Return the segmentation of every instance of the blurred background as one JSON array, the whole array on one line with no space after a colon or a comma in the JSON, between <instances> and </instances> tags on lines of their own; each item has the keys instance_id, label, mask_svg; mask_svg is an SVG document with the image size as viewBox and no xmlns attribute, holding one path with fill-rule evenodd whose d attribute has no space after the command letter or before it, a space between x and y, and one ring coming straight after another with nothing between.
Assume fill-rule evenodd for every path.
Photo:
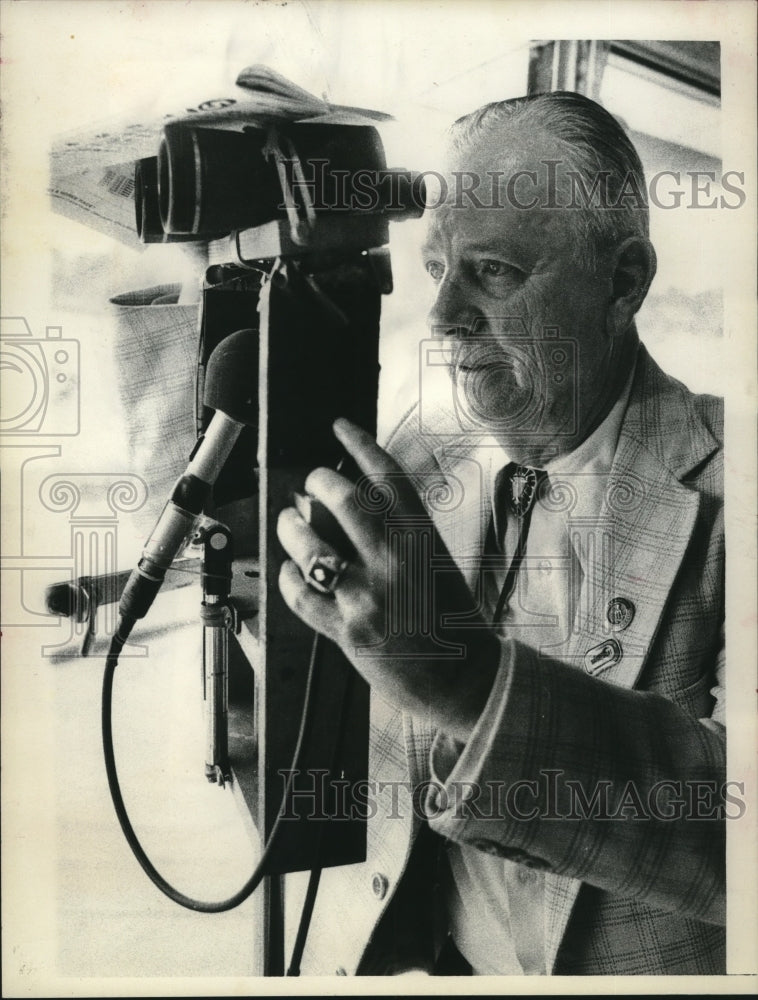
<instances>
[{"instance_id":1,"label":"blurred background","mask_svg":"<svg viewBox=\"0 0 758 1000\"><path fill-rule=\"evenodd\" d=\"M3 723L14 749L4 772L5 927L4 964L36 996L60 976L72 987L100 976L116 996L116 977L244 977L251 974L255 941L255 899L225 916L198 916L161 897L136 866L115 822L102 769L99 729L100 659L80 660L69 623L43 616L40 598L44 582L72 571L74 521L98 524L118 548L116 564L128 567L139 553L152 504L164 499L163 481L179 474L151 439L150 415L123 407L123 383L134 376L119 352L120 318L109 299L144 287L193 281L196 264L181 248L122 241L50 209L49 149L102 127L104 135L229 93L243 67L261 62L326 101L390 112L396 120L381 127L389 165L423 169L434 164L444 130L455 118L486 102L546 89L579 90L598 100L626 123L650 178L664 171L651 217L660 270L638 320L641 337L664 368L697 391L725 392L730 362L724 339L723 290L729 276L737 196L720 186L723 154L721 91L724 54L718 17L679 4L619 5L615 20L600 16L601 4L544 4L539 10L505 2L316 2L70 3L48 0L4 7L3 317L23 318L33 338L78 343L78 410L24 438L4 430L4 641L15 667L3 674ZM230 795L205 783L200 757L196 599L183 590L165 598L146 638L148 655L127 665L118 707L119 757L135 823L168 875L186 890L217 899L240 886L255 861L249 833ZM414 392L430 290L417 257L420 223L390 227L395 292L383 301L380 430L384 434ZM161 419L184 420L192 444L192 365L173 369ZM154 330L154 351L140 357L140 376L159 389L167 372L160 327ZM89 486L67 507L49 478L89 475ZM103 512L98 475L125 476L125 497ZM178 307L187 330L186 357L194 356L192 307ZM751 50L729 43L733 75ZM705 178L693 205L692 171ZM168 624L186 621L181 637Z\"/></svg>"}]
</instances>

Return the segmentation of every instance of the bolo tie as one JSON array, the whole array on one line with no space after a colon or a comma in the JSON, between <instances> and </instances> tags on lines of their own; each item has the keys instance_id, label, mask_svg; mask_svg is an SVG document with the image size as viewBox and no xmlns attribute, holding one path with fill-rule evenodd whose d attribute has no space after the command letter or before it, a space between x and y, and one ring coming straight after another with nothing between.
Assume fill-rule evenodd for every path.
<instances>
[{"instance_id":1,"label":"bolo tie","mask_svg":"<svg viewBox=\"0 0 758 1000\"><path fill-rule=\"evenodd\" d=\"M491 519L486 549L505 555L505 531L497 524L502 516L500 512L505 511L507 518L515 520L517 532L513 555L502 585L491 624L498 625L515 589L518 573L526 553L527 538L534 506L540 489L547 478L545 471L511 463L499 472L495 483L494 500L494 513Z\"/></svg>"}]
</instances>

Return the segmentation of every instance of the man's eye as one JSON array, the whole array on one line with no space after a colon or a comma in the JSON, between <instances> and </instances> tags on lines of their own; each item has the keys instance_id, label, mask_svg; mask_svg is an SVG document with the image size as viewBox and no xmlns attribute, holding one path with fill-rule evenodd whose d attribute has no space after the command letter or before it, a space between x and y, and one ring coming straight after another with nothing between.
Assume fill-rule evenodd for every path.
<instances>
[{"instance_id":1,"label":"man's eye","mask_svg":"<svg viewBox=\"0 0 758 1000\"><path fill-rule=\"evenodd\" d=\"M494 277L513 276L516 269L502 261L491 259L484 259L479 262L479 269L481 274L487 277Z\"/></svg>"},{"instance_id":2,"label":"man's eye","mask_svg":"<svg viewBox=\"0 0 758 1000\"><path fill-rule=\"evenodd\" d=\"M425 263L425 268L428 273L435 282L442 280L444 273L444 264L438 261L430 260Z\"/></svg>"}]
</instances>

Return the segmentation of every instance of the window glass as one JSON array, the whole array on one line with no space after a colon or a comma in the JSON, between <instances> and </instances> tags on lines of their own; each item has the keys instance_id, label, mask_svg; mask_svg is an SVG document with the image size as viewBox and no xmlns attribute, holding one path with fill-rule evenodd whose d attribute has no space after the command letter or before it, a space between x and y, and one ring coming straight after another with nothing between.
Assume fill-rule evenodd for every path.
<instances>
[{"instance_id":1,"label":"window glass","mask_svg":"<svg viewBox=\"0 0 758 1000\"><path fill-rule=\"evenodd\" d=\"M658 272L639 317L640 335L660 364L696 391L723 392L723 336L722 269L725 258L722 234L730 209L737 206L741 196L722 188L720 100L717 95L673 75L665 53L649 52L650 63L659 58L660 69L645 65L614 50L613 42L599 88L599 100L625 123L645 167L650 203L651 238L658 254ZM707 53L690 51L690 43L668 43L669 51L691 58L693 76ZM739 180L732 176L732 184L739 187Z\"/></svg>"}]
</instances>

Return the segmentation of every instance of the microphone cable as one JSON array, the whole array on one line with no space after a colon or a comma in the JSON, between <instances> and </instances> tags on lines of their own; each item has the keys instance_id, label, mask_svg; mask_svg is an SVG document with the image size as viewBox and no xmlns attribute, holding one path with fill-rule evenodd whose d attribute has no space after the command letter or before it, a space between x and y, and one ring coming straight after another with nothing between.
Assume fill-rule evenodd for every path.
<instances>
[{"instance_id":1,"label":"microphone cable","mask_svg":"<svg viewBox=\"0 0 758 1000\"><path fill-rule=\"evenodd\" d=\"M235 894L224 900L210 902L196 899L177 890L159 873L148 857L133 828L121 792L115 760L112 726L112 699L114 678L119 656L137 619L122 618L112 639L106 659L103 680L101 710L103 750L108 784L112 800L121 829L135 857L144 871L157 888L174 902L186 908L203 913L221 913L235 908L248 899L260 884L264 876L264 871L272 852L295 776L298 770L307 732L310 727L314 703L313 692L322 639L318 633L314 634L309 661L302 714L291 766L282 799L282 803L258 862L251 876ZM346 702L344 698L341 713L343 729Z\"/></svg>"},{"instance_id":2,"label":"microphone cable","mask_svg":"<svg viewBox=\"0 0 758 1000\"><path fill-rule=\"evenodd\" d=\"M302 713L291 765L280 808L253 873L236 893L224 900L210 902L197 899L179 891L160 874L148 857L133 828L122 796L115 760L112 725L113 684L120 654L138 618L122 615L109 647L104 670L101 704L101 721L104 761L110 794L121 829L133 854L147 876L160 891L175 903L196 912L221 913L235 908L247 900L259 886L273 849L295 776L299 771L303 747L312 720L315 682L323 637L315 631L310 653ZM301 913L293 951L286 975L290 977L298 976L322 871L318 863L323 840L321 829L316 850L316 864L311 872ZM349 699L353 688L354 674L350 669L346 678L337 717L337 735L332 758L332 771L336 765L344 743ZM347 461L343 458L337 465L337 471L344 471Z\"/></svg>"}]
</instances>

